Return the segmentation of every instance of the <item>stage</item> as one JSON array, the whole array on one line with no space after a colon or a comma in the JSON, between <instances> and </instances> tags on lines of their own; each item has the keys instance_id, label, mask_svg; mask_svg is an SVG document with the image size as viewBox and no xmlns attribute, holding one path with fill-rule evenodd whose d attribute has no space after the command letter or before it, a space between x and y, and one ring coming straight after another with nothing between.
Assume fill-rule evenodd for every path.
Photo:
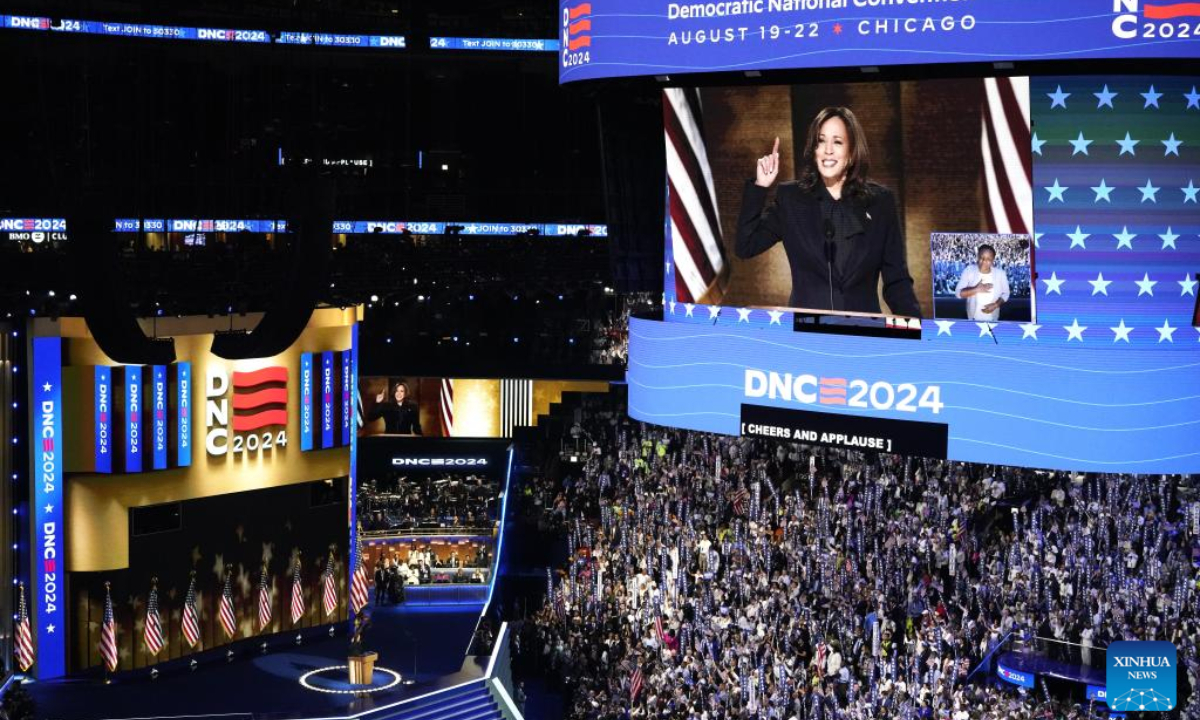
<instances>
[{"instance_id":1,"label":"stage","mask_svg":"<svg viewBox=\"0 0 1200 720\"><path fill-rule=\"evenodd\" d=\"M396 671L404 681L365 696L308 689L300 685L301 675L346 663L348 632L346 624L337 625L333 638L324 633L305 637L303 643L296 646L293 635L271 637L268 653L261 653L258 642L240 644L232 661L225 661L223 651L204 656L195 671L189 670L187 658L167 663L157 679L152 679L148 670L116 675L108 686L97 676L26 684L37 705L37 717L49 720L117 720L128 718L270 716L272 720L348 716L484 677L487 659L465 657L483 603L433 604L370 607L373 623L366 637L366 647L379 653L375 686L380 687L396 681L378 668ZM308 684L336 691L345 685L325 679L338 673L313 673Z\"/></svg>"}]
</instances>

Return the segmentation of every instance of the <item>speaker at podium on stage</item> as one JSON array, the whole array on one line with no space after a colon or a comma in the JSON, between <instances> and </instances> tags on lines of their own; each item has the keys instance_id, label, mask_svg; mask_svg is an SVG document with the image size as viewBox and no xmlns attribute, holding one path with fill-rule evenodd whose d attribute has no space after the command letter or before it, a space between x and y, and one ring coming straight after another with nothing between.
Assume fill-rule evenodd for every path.
<instances>
[{"instance_id":1,"label":"speaker at podium on stage","mask_svg":"<svg viewBox=\"0 0 1200 720\"><path fill-rule=\"evenodd\" d=\"M349 681L351 685L357 685L368 686L372 684L374 664L378 658L378 653L364 649L363 638L365 631L370 625L370 616L366 614L359 614L354 620L354 631L349 645L348 662Z\"/></svg>"}]
</instances>

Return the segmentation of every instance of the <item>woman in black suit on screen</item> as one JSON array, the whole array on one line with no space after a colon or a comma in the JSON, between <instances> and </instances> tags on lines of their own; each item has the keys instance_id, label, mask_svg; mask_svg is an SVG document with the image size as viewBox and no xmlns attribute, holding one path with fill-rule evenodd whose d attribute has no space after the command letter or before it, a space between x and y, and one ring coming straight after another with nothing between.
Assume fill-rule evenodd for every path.
<instances>
[{"instance_id":1,"label":"woman in black suit on screen","mask_svg":"<svg viewBox=\"0 0 1200 720\"><path fill-rule=\"evenodd\" d=\"M774 202L767 208L767 194L779 173L779 141L777 137L771 154L758 159L755 180L746 183L737 230L735 253L742 259L753 257L782 241L786 250L793 280L789 306L798 308L881 313L876 287L882 275L884 297L893 314L919 318L921 313L907 265L905 244L892 191L868 180L869 154L865 136L851 109L831 106L820 111L809 126L799 179L779 185Z\"/></svg>"},{"instance_id":2,"label":"woman in black suit on screen","mask_svg":"<svg viewBox=\"0 0 1200 720\"><path fill-rule=\"evenodd\" d=\"M385 424L385 433L392 434L421 435L422 431L419 422L419 407L408 398L409 391L406 383L400 382L394 386L392 400L386 400L383 391L376 396L376 402L369 419L373 420L383 417Z\"/></svg>"}]
</instances>

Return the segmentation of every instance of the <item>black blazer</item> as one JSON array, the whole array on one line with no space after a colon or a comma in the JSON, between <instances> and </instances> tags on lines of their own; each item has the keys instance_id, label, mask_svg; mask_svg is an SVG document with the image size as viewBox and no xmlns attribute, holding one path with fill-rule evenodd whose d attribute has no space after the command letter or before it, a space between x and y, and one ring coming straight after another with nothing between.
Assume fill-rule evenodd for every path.
<instances>
[{"instance_id":1,"label":"black blazer","mask_svg":"<svg viewBox=\"0 0 1200 720\"><path fill-rule=\"evenodd\" d=\"M392 434L406 434L421 435L422 431L419 422L419 409L415 404L407 401L399 405L393 400L386 400L374 407L368 419L372 421L381 417L385 420L385 433Z\"/></svg>"},{"instance_id":2,"label":"black blazer","mask_svg":"<svg viewBox=\"0 0 1200 720\"><path fill-rule=\"evenodd\" d=\"M769 190L747 180L737 227L736 256L744 259L756 256L782 240L787 254L792 278L791 307L881 313L877 291L879 277L883 276L883 293L892 313L919 318L921 313L907 265L906 249L897 214L893 194L882 186L870 183L868 199L849 201L865 231L839 246L838 251L848 247L851 256L844 261L844 272L839 272L836 259L829 267L820 203L817 194L803 191L796 182L780 184L771 207L765 207ZM832 277L832 308L830 302L830 273Z\"/></svg>"}]
</instances>

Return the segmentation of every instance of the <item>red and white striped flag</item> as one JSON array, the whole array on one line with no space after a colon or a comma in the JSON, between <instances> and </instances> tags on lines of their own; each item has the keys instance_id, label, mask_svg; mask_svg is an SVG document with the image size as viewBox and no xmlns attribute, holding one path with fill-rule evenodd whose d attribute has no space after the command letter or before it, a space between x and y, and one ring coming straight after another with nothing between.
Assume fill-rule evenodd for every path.
<instances>
[{"instance_id":1,"label":"red and white striped flag","mask_svg":"<svg viewBox=\"0 0 1200 720\"><path fill-rule=\"evenodd\" d=\"M714 183L705 145L700 97L697 88L664 89L664 121L669 189L671 247L675 273L675 295L678 302L718 304L722 297L727 283L729 265L726 260Z\"/></svg>"},{"instance_id":2,"label":"red and white striped flag","mask_svg":"<svg viewBox=\"0 0 1200 720\"><path fill-rule=\"evenodd\" d=\"M164 646L164 640L159 609L157 585L157 579L152 580L152 585L149 595L144 626L144 639L147 650L151 655L157 655Z\"/></svg>"},{"instance_id":3,"label":"red and white striped flag","mask_svg":"<svg viewBox=\"0 0 1200 720\"><path fill-rule=\"evenodd\" d=\"M195 571L192 571L189 587L185 599L182 614L182 630L183 636L189 647L194 647L200 642L200 634L199 615L196 602L195 581Z\"/></svg>"},{"instance_id":4,"label":"red and white striped flag","mask_svg":"<svg viewBox=\"0 0 1200 720\"><path fill-rule=\"evenodd\" d=\"M270 623L272 616L272 608L271 587L268 579L266 562L262 564L258 597L258 619L260 630L265 630Z\"/></svg>"},{"instance_id":5,"label":"red and white striped flag","mask_svg":"<svg viewBox=\"0 0 1200 720\"><path fill-rule=\"evenodd\" d=\"M297 558L293 568L293 578L290 607L291 609L291 621L294 626L303 616L305 611L301 575L301 570L299 558Z\"/></svg>"},{"instance_id":6,"label":"red and white striped flag","mask_svg":"<svg viewBox=\"0 0 1200 720\"><path fill-rule=\"evenodd\" d=\"M644 683L644 676L642 670L639 665L635 670L631 678L630 689L630 695L631 703L635 703Z\"/></svg>"},{"instance_id":7,"label":"red and white striped flag","mask_svg":"<svg viewBox=\"0 0 1200 720\"><path fill-rule=\"evenodd\" d=\"M450 378L442 378L440 392L440 414L442 433L443 437L449 437L453 436L454 421L454 380Z\"/></svg>"},{"instance_id":8,"label":"red and white striped flag","mask_svg":"<svg viewBox=\"0 0 1200 720\"><path fill-rule=\"evenodd\" d=\"M225 633L228 638L233 638L236 633L236 620L234 610L231 588L231 572L227 571L221 598L219 605L218 614L219 621Z\"/></svg>"},{"instance_id":9,"label":"red and white striped flag","mask_svg":"<svg viewBox=\"0 0 1200 720\"><path fill-rule=\"evenodd\" d=\"M988 221L989 231L999 233L1029 234L1033 230L1032 143L1029 100L1030 94L1029 77L1002 77L984 79L985 103L982 126L982 156L985 174Z\"/></svg>"},{"instance_id":10,"label":"red and white striped flag","mask_svg":"<svg viewBox=\"0 0 1200 720\"><path fill-rule=\"evenodd\" d=\"M118 651L116 639L116 628L110 590L110 583L105 582L105 604L99 646L100 653L109 672L115 671L118 666Z\"/></svg>"},{"instance_id":11,"label":"red and white striped flag","mask_svg":"<svg viewBox=\"0 0 1200 720\"><path fill-rule=\"evenodd\" d=\"M328 555L326 567L322 577L323 594L322 599L323 612L325 616L330 616L336 611L338 602L334 569L334 557L331 550Z\"/></svg>"},{"instance_id":12,"label":"red and white striped flag","mask_svg":"<svg viewBox=\"0 0 1200 720\"><path fill-rule=\"evenodd\" d=\"M356 544L356 563L351 583L350 600L352 612L358 613L368 604L368 579L360 540ZM358 531L361 535L361 525Z\"/></svg>"},{"instance_id":13,"label":"red and white striped flag","mask_svg":"<svg viewBox=\"0 0 1200 720\"><path fill-rule=\"evenodd\" d=\"M16 641L15 653L18 666L22 672L28 672L34 663L36 658L33 643L29 616L25 596L24 583L19 583L19 602L15 635Z\"/></svg>"},{"instance_id":14,"label":"red and white striped flag","mask_svg":"<svg viewBox=\"0 0 1200 720\"><path fill-rule=\"evenodd\" d=\"M730 495L734 513L740 515L745 515L745 503L749 498L749 492L744 488L739 488Z\"/></svg>"}]
</instances>

